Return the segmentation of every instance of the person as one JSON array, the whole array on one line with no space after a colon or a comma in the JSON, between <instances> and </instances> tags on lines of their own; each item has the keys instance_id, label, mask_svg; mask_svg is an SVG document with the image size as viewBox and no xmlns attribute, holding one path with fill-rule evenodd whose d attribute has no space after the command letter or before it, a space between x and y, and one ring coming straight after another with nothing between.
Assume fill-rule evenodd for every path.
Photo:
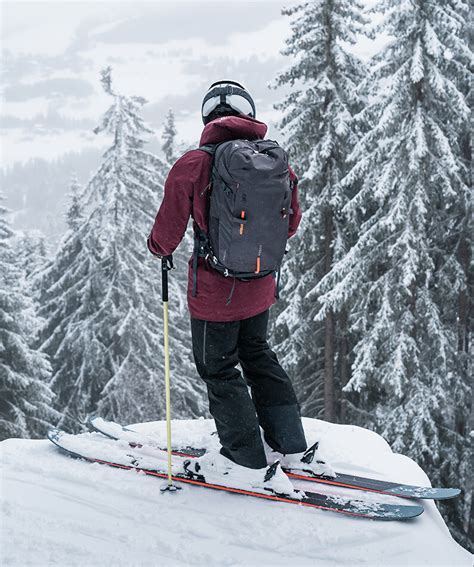
<instances>
[{"instance_id":1,"label":"person","mask_svg":"<svg viewBox=\"0 0 474 567\"><path fill-rule=\"evenodd\" d=\"M221 446L220 454L226 459L243 467L262 471L267 465L267 456L260 432L261 426L267 444L284 463L284 458L299 462L307 447L297 399L290 379L266 341L270 307L275 302L276 288L275 276L271 274L261 278L244 281L224 276L210 266L206 258L200 256L197 260L197 271L193 270L193 257L189 262L188 289L188 305L191 316L192 345L196 368L207 387L210 412L214 419ZM212 156L204 151L194 149L187 152L174 163L166 179L163 199L147 242L150 252L159 257L171 256L183 238L190 216L196 234L208 231L211 168ZM219 81L212 84L204 97L201 110L204 127L200 140L200 146L237 139L254 140L264 139L267 131L266 124L256 119L255 103L247 89L235 81ZM289 166L290 179L293 183L288 236L295 234L301 219L296 175ZM237 368L239 363L243 374Z\"/></svg>"}]
</instances>

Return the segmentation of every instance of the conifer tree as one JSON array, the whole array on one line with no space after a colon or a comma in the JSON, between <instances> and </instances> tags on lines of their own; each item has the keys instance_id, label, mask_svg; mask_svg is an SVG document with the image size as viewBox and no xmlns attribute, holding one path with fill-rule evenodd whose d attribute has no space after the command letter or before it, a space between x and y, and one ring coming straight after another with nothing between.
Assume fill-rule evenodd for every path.
<instances>
[{"instance_id":1,"label":"conifer tree","mask_svg":"<svg viewBox=\"0 0 474 567\"><path fill-rule=\"evenodd\" d=\"M164 163L144 149L146 137L151 131L140 116L140 109L146 101L140 97L122 95L113 90L111 68L102 71L102 86L113 102L94 132L112 135L112 144L104 155L102 163L82 193L80 206L84 208L84 217L76 230L73 226L77 208L73 198L69 215L70 231L56 256L50 293L45 309L56 315L45 332L45 349L53 349L53 387L63 389L62 408L63 420L70 429L76 429L88 413L97 412L104 417L130 423L164 417L162 315L160 297L160 265L147 251L146 237L162 194ZM173 384L174 415L190 417L201 414L203 407L203 393L194 386L193 374L187 361L191 360L189 343L181 342L173 324L171 329L172 363L176 378ZM79 249L65 272L60 266L76 245ZM58 311L70 304L71 313ZM65 300L64 294L69 295L70 303Z\"/></svg>"},{"instance_id":2,"label":"conifer tree","mask_svg":"<svg viewBox=\"0 0 474 567\"><path fill-rule=\"evenodd\" d=\"M35 230L29 230L28 233L19 233L16 239L15 246L18 251L18 257L24 267L24 275L27 281L27 285L31 287L31 294L36 297L37 293L35 278L36 274L42 269L47 261L48 255L48 248L45 235L41 231Z\"/></svg>"},{"instance_id":3,"label":"conifer tree","mask_svg":"<svg viewBox=\"0 0 474 567\"><path fill-rule=\"evenodd\" d=\"M473 286L471 264L471 257L473 226L470 199L472 185L471 170L471 124L466 120L457 122L457 132L451 131L452 138L456 137L458 144L453 146L457 161L457 182L452 185L457 194L450 202L448 209L439 211L438 237L437 242L440 257L447 260L439 278L437 302L440 307L441 319L457 339L457 348L454 358L455 363L454 379L448 383L453 389L452 395L453 405L448 411L447 422L450 426L441 429L440 436L442 445L440 459L443 464L439 475L447 483L457 483L463 487L465 498L442 504L441 508L456 539L467 548L474 552L474 543L471 537L474 519L472 515L472 442L470 436L472 428L470 421L473 409L472 368L470 357L470 317ZM470 11L468 1L453 0L447 3L443 17L443 25L438 28L442 44L446 47L440 68L465 98L466 104L470 104L473 56L469 49L472 27L469 23ZM457 263L450 262L453 255Z\"/></svg>"},{"instance_id":4,"label":"conifer tree","mask_svg":"<svg viewBox=\"0 0 474 567\"><path fill-rule=\"evenodd\" d=\"M11 244L13 233L7 218L7 209L0 205L0 392L0 440L10 437L37 437L43 435L55 416L51 408L53 394L47 384L50 376L50 366L46 356L33 348L34 337L33 333L37 326L36 318L32 303L22 286L24 282L21 268Z\"/></svg>"},{"instance_id":5,"label":"conifer tree","mask_svg":"<svg viewBox=\"0 0 474 567\"><path fill-rule=\"evenodd\" d=\"M291 92L278 107L286 112L281 124L286 135L291 158L300 178L300 192L304 215L292 249L283 293L286 303L276 322L276 336L286 364L292 371L305 415L314 416L324 413L325 420L335 421L339 410L335 367L337 350L336 323L344 321L341 313L328 309L323 324L314 321L316 302L308 294L343 253L347 236L340 225L340 211L346 200L347 190L342 189L339 182L347 172L346 158L356 140L352 116L360 109L360 99L356 91L364 72L363 63L346 48L353 43L364 22L361 13L361 4L353 0L326 0L320 2L306 3L284 10L284 14L294 17L291 24L292 33L283 54L296 59L295 63L278 77L276 86L291 84ZM346 357L339 357L339 365L347 365Z\"/></svg>"},{"instance_id":6,"label":"conifer tree","mask_svg":"<svg viewBox=\"0 0 474 567\"><path fill-rule=\"evenodd\" d=\"M473 61L466 40L467 4L459 1L439 3L422 0L381 0L373 10L385 16L375 31L385 33L393 38L374 59L372 73L367 83L370 101L358 118L368 129L351 154L353 167L342 183L345 188L360 182L360 190L343 208L346 220L360 227L355 243L316 288L321 306L319 318L351 301L350 330L356 341L349 390L355 392L353 417L362 425L374 427L385 436L395 450L411 456L427 471L434 483L449 484L463 482L469 457L466 429L458 426L466 420L468 392L467 367L458 363L458 307L460 294L466 289L466 272L460 260L461 231L467 220L466 159L459 138L470 118L465 98L467 61Z\"/></svg>"},{"instance_id":7,"label":"conifer tree","mask_svg":"<svg viewBox=\"0 0 474 567\"><path fill-rule=\"evenodd\" d=\"M77 431L90 406L91 392L87 390L88 381L81 371L83 353L80 337L80 321L76 319L77 312L83 308L84 291L87 287L89 272L89 251L84 247L82 239L82 229L84 222L84 211L81 202L81 189L75 177L72 177L70 189L70 203L66 213L67 231L59 245L57 253L36 277L40 294L40 313L44 320L39 337L42 350L48 354L52 363L52 377L51 386L56 395L55 406L61 415L57 426L72 431Z\"/></svg>"},{"instance_id":8,"label":"conifer tree","mask_svg":"<svg viewBox=\"0 0 474 567\"><path fill-rule=\"evenodd\" d=\"M36 323L36 328L31 330L32 336L38 336L44 322L39 314L40 309L41 285L41 279L40 275L48 261L48 249L45 236L41 231L35 230L29 230L26 232L17 234L12 241L12 245L16 252L17 262L20 268L21 280L21 286L23 290L23 294L27 296L36 315L32 322ZM39 346L35 344L34 347Z\"/></svg>"},{"instance_id":9,"label":"conifer tree","mask_svg":"<svg viewBox=\"0 0 474 567\"><path fill-rule=\"evenodd\" d=\"M166 163L171 166L176 159L175 151L176 149L176 137L177 131L175 125L175 118L172 109L169 109L166 119L162 136L163 142L162 148L165 158Z\"/></svg>"},{"instance_id":10,"label":"conifer tree","mask_svg":"<svg viewBox=\"0 0 474 567\"><path fill-rule=\"evenodd\" d=\"M75 174L73 174L71 179L70 192L70 202L69 207L66 213L66 218L67 228L73 233L77 233L80 228L84 218L83 208L81 204L81 187Z\"/></svg>"}]
</instances>

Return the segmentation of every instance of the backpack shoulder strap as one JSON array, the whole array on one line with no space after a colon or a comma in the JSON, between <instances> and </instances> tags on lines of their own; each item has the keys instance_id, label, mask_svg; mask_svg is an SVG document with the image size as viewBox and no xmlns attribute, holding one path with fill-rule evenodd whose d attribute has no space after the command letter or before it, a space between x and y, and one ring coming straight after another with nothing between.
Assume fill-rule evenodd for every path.
<instances>
[{"instance_id":1,"label":"backpack shoulder strap","mask_svg":"<svg viewBox=\"0 0 474 567\"><path fill-rule=\"evenodd\" d=\"M207 144L200 146L198 149L203 151L211 155L212 156L214 156L216 149L216 148L218 144Z\"/></svg>"},{"instance_id":2,"label":"backpack shoulder strap","mask_svg":"<svg viewBox=\"0 0 474 567\"><path fill-rule=\"evenodd\" d=\"M192 266L193 281L192 286L192 295L194 298L197 294L197 280L198 258L201 257L205 257L207 252L207 235L199 229L195 228L194 243ZM215 152L218 144L206 144L196 148L209 154L212 158L211 171L213 166Z\"/></svg>"}]
</instances>

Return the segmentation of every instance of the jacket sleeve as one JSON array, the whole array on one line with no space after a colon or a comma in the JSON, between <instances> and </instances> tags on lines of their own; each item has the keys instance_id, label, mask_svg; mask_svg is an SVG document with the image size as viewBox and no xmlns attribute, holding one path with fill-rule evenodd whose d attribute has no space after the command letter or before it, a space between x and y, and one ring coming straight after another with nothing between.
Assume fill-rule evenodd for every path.
<instances>
[{"instance_id":1,"label":"jacket sleeve","mask_svg":"<svg viewBox=\"0 0 474 567\"><path fill-rule=\"evenodd\" d=\"M292 196L291 205L292 213L290 216L289 223L288 238L292 237L296 232L300 223L302 216L301 210L298 197L298 179L293 169L289 166L290 177L290 181L292 185Z\"/></svg>"},{"instance_id":2,"label":"jacket sleeve","mask_svg":"<svg viewBox=\"0 0 474 567\"><path fill-rule=\"evenodd\" d=\"M163 199L157 214L150 234L147 239L147 245L150 252L155 255L161 257L169 255L173 253L183 238L191 214L193 194L192 161L189 154L185 154L174 164L169 173L165 183Z\"/></svg>"}]
</instances>

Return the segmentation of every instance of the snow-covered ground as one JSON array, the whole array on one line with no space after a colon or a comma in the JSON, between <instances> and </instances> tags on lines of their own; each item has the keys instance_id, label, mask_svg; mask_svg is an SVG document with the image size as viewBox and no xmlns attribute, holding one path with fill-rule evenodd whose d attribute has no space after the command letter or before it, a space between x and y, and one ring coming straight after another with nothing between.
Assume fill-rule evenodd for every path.
<instances>
[{"instance_id":1,"label":"snow-covered ground","mask_svg":"<svg viewBox=\"0 0 474 567\"><path fill-rule=\"evenodd\" d=\"M93 566L97 565L166 567L175 565L238 566L285 565L289 567L308 565L328 566L351 565L395 566L472 566L472 556L453 540L433 502L424 502L425 512L420 518L406 522L381 522L352 518L329 512L272 502L185 485L176 493L160 493L161 479L67 458L48 441L10 439L0 443L1 485L0 564L20 566ZM376 434L357 427L335 425L306 418L304 423L308 441L321 440L321 451L336 470L413 484L430 485L426 475L412 460L392 452L386 442ZM173 421L173 446L215 447L217 443L212 420ZM393 498L300 482L301 487L331 493L389 501ZM133 426L165 443L165 428L161 421Z\"/></svg>"}]
</instances>

